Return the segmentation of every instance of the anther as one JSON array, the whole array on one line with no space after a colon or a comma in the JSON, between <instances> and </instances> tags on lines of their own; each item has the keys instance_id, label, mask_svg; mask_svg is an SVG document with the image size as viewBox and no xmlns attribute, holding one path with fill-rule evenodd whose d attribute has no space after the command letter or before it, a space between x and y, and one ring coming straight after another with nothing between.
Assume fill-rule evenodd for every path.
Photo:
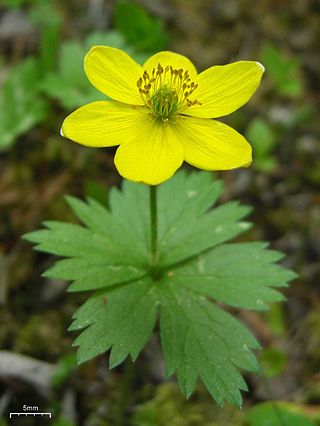
<instances>
[{"instance_id":1,"label":"anther","mask_svg":"<svg viewBox=\"0 0 320 426\"><path fill-rule=\"evenodd\" d=\"M198 86L190 80L189 72L182 69L174 69L170 64L163 67L159 62L156 67L152 68L150 74L145 70L137 82L139 92L146 107L151 109L153 116L160 120L164 123L173 120L175 116L179 113L180 108L190 107L197 104L200 105L199 101L189 99L190 96Z\"/></svg>"},{"instance_id":2,"label":"anther","mask_svg":"<svg viewBox=\"0 0 320 426\"><path fill-rule=\"evenodd\" d=\"M157 72L158 76L159 75L163 73L163 67L159 64L161 63L158 63Z\"/></svg>"}]
</instances>

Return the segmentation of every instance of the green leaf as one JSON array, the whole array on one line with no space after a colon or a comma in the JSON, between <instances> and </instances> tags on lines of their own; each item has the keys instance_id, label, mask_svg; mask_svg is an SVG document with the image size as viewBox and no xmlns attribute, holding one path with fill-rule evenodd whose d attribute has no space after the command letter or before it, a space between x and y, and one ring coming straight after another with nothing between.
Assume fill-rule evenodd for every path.
<instances>
[{"instance_id":1,"label":"green leaf","mask_svg":"<svg viewBox=\"0 0 320 426\"><path fill-rule=\"evenodd\" d=\"M84 201L67 196L67 202L83 225L44 221L45 229L27 234L25 238L37 244L36 249L64 257L55 263L44 276L71 280L71 291L96 291L76 312L71 330L83 330L74 343L79 346L78 361L83 362L110 350L110 367L116 366L128 356L135 360L152 333L158 316L160 317L160 332L167 375L176 374L181 388L187 397L191 395L198 379L203 382L215 400L221 405L226 400L241 406L241 390L247 389L240 370L257 371L258 367L252 350L259 347L257 341L239 321L216 304L259 310L267 308L267 303L284 299L277 289L285 286L296 275L275 263L283 257L281 253L266 248L267 244L262 242L228 243L229 239L248 229L248 223L240 221L250 210L234 202L211 208L221 194L222 185L220 181L213 181L209 173L186 174L181 172L158 188L159 273L153 274L150 262L150 234L149 189L146 185L124 181L122 190L114 188L109 193L109 210L91 198Z\"/></svg>"},{"instance_id":2,"label":"green leaf","mask_svg":"<svg viewBox=\"0 0 320 426\"><path fill-rule=\"evenodd\" d=\"M74 344L80 346L78 353L78 361L83 362L96 356L112 348L109 361L110 368L120 364L129 354L134 361L148 340L155 324L158 304L155 285L148 278L127 285L115 288L106 293L99 294L92 297L75 313L75 320L71 327L73 330L89 326L75 341Z\"/></svg>"},{"instance_id":3,"label":"green leaf","mask_svg":"<svg viewBox=\"0 0 320 426\"><path fill-rule=\"evenodd\" d=\"M41 77L39 66L35 59L29 58L18 65L11 70L0 91L0 149L7 148L15 141L17 137L27 132L33 127L45 119L48 111L47 104L39 95L39 81Z\"/></svg>"},{"instance_id":4,"label":"green leaf","mask_svg":"<svg viewBox=\"0 0 320 426\"><path fill-rule=\"evenodd\" d=\"M162 284L162 296L160 308L161 328L161 338L165 358L167 374L171 375L176 370L180 386L187 397L193 392L196 380L199 376L215 400L222 405L225 399L239 406L241 405L241 397L239 389L247 390L246 385L236 367L244 368L251 371L258 371L257 361L249 349L259 347L257 342L244 326L229 314L199 295L175 285L174 281L167 279Z\"/></svg>"},{"instance_id":5,"label":"green leaf","mask_svg":"<svg viewBox=\"0 0 320 426\"><path fill-rule=\"evenodd\" d=\"M51 221L43 222L47 229L26 234L24 238L37 244L35 248L38 250L69 258L60 260L51 268L43 274L48 277L74 281L69 288L70 291L83 291L97 289L132 280L145 275L145 265L147 264L146 253L141 245L130 232L125 230L118 222L116 218L112 217L105 208L93 199L89 199L87 204L72 197L67 197L67 201L78 217L88 228L73 224Z\"/></svg>"},{"instance_id":6,"label":"green leaf","mask_svg":"<svg viewBox=\"0 0 320 426\"><path fill-rule=\"evenodd\" d=\"M115 14L115 26L127 39L129 43L136 47L140 51L154 52L165 49L168 43L168 34L165 30L163 21L159 18L153 17L142 7L133 3L125 1L121 1L117 3Z\"/></svg>"},{"instance_id":7,"label":"green leaf","mask_svg":"<svg viewBox=\"0 0 320 426\"><path fill-rule=\"evenodd\" d=\"M102 182L98 182L94 180L90 179L86 179L84 183L84 192L87 197L92 198L99 202L101 204L105 206L107 204L108 194L108 189L104 186Z\"/></svg>"},{"instance_id":8,"label":"green leaf","mask_svg":"<svg viewBox=\"0 0 320 426\"><path fill-rule=\"evenodd\" d=\"M3 5L8 8L13 8L11 9L19 8L29 1L30 0L3 0Z\"/></svg>"},{"instance_id":9,"label":"green leaf","mask_svg":"<svg viewBox=\"0 0 320 426\"><path fill-rule=\"evenodd\" d=\"M73 281L69 288L69 291L83 291L102 288L116 284L126 282L146 274L143 270L137 267L129 265L117 264L105 265L105 261L101 260L101 264L95 263L91 260L80 258L73 258L71 259L64 259L57 262L53 267L43 274L43 276L51 278L63 279Z\"/></svg>"},{"instance_id":10,"label":"green leaf","mask_svg":"<svg viewBox=\"0 0 320 426\"><path fill-rule=\"evenodd\" d=\"M265 172L272 171L277 165L277 160L273 154L273 151L276 145L277 141L277 136L275 131L268 123L261 119L255 117L250 123L248 127L246 132L246 136L249 141L253 147L254 165L257 169Z\"/></svg>"},{"instance_id":11,"label":"green leaf","mask_svg":"<svg viewBox=\"0 0 320 426\"><path fill-rule=\"evenodd\" d=\"M265 249L266 243L252 242L249 243L223 244L201 255L171 272L173 280L177 286L187 288L197 293L211 297L218 301L235 307L259 310L269 309L266 303L284 300L284 296L272 287L287 287L287 282L295 277L294 273L283 268L279 265L272 263L282 258L281 253Z\"/></svg>"},{"instance_id":12,"label":"green leaf","mask_svg":"<svg viewBox=\"0 0 320 426\"><path fill-rule=\"evenodd\" d=\"M261 353L259 357L259 361L262 366L264 374L268 377L272 377L277 376L283 373L287 363L287 357L284 351L280 349L270 347L268 348L264 348Z\"/></svg>"},{"instance_id":13,"label":"green leaf","mask_svg":"<svg viewBox=\"0 0 320 426\"><path fill-rule=\"evenodd\" d=\"M206 213L202 217L197 219L186 214L182 214L179 219L175 222L175 226L169 229L160 241L160 255L163 265L167 266L197 255L249 229L251 224L239 220L248 214L251 209L246 206L241 206L235 202L230 202L211 211Z\"/></svg>"},{"instance_id":14,"label":"green leaf","mask_svg":"<svg viewBox=\"0 0 320 426\"><path fill-rule=\"evenodd\" d=\"M265 320L267 324L268 327L275 336L283 336L287 331L288 325L286 322L284 308L282 305L276 304L272 304L270 307L269 311L265 314Z\"/></svg>"},{"instance_id":15,"label":"green leaf","mask_svg":"<svg viewBox=\"0 0 320 426\"><path fill-rule=\"evenodd\" d=\"M159 246L161 265L167 266L198 254L249 229L250 225L246 222L238 222L241 218L248 214L251 209L246 206L241 206L234 202L228 203L209 212L206 211L217 199L221 191L221 182L217 181L213 184L210 179L210 175L206 173L200 173L192 175L187 179L185 173L178 173L175 178L163 184L159 189L158 205L159 219ZM124 182L122 193L114 187L110 194L110 207L113 215L120 218L123 223L135 233L136 237L149 247L150 235L149 215L145 207L148 203L148 188L143 185L138 185L131 182ZM135 211L130 207L135 204Z\"/></svg>"},{"instance_id":16,"label":"green leaf","mask_svg":"<svg viewBox=\"0 0 320 426\"><path fill-rule=\"evenodd\" d=\"M58 99L65 108L70 109L77 107L84 104L99 100L105 100L108 98L95 89L88 81L83 69L83 58L85 51L80 43L73 41L67 41L62 45L59 57L59 64L57 72L48 73L41 85L43 91L49 96L53 98Z\"/></svg>"},{"instance_id":17,"label":"green leaf","mask_svg":"<svg viewBox=\"0 0 320 426\"><path fill-rule=\"evenodd\" d=\"M82 43L75 41L67 41L62 44L59 54L58 65L57 71L48 73L41 84L42 91L47 95L58 100L65 109L72 109L91 102L101 100L108 100L108 97L99 92L95 87L90 84L85 74L83 66L83 57L93 45L107 45L125 50L129 54L134 56L136 60L142 62L146 59L144 55L136 55L136 51L128 46L123 36L115 31L111 31L106 33L99 32L90 34L86 40Z\"/></svg>"},{"instance_id":18,"label":"green leaf","mask_svg":"<svg viewBox=\"0 0 320 426\"><path fill-rule=\"evenodd\" d=\"M57 362L56 362L54 371L51 380L52 385L56 389L60 388L64 383L71 375L76 368L77 366L77 362L76 358L74 354L70 354L62 356Z\"/></svg>"},{"instance_id":19,"label":"green leaf","mask_svg":"<svg viewBox=\"0 0 320 426\"><path fill-rule=\"evenodd\" d=\"M274 45L269 43L264 45L261 51L261 61L265 66L268 74L270 74L278 91L282 94L294 98L299 97L303 91L303 84L300 73L301 65L296 58L291 58L283 51Z\"/></svg>"},{"instance_id":20,"label":"green leaf","mask_svg":"<svg viewBox=\"0 0 320 426\"><path fill-rule=\"evenodd\" d=\"M278 402L273 403L271 402L264 402L266 403L257 404L247 412L246 418L249 426L317 426L303 411L300 407L293 404Z\"/></svg>"},{"instance_id":21,"label":"green leaf","mask_svg":"<svg viewBox=\"0 0 320 426\"><path fill-rule=\"evenodd\" d=\"M35 0L33 5L28 14L31 21L37 26L41 33L39 49L39 61L41 66L41 70L43 74L53 70L56 65L58 48L59 48L60 37L62 22L62 18L56 6L53 2L44 2L39 0Z\"/></svg>"}]
</instances>

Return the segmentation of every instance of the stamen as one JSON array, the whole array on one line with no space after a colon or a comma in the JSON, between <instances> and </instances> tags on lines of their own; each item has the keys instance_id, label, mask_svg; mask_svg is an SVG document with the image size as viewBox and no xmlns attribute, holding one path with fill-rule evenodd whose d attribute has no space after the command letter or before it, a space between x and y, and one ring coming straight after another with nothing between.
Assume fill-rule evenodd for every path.
<instances>
[{"instance_id":1,"label":"stamen","mask_svg":"<svg viewBox=\"0 0 320 426\"><path fill-rule=\"evenodd\" d=\"M190 97L197 88L198 85L190 81L189 70L175 69L169 64L164 69L159 62L156 68L153 68L150 74L145 70L137 82L137 86L141 97L145 105L152 110L153 115L164 123L171 121L180 111L183 112L187 108L197 104L202 105L197 99L190 99Z\"/></svg>"}]
</instances>

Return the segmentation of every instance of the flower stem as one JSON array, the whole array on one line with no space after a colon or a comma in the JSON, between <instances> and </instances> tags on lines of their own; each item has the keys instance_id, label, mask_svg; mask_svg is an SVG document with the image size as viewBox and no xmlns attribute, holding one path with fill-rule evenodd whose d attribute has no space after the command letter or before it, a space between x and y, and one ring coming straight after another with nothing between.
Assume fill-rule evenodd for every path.
<instances>
[{"instance_id":1,"label":"flower stem","mask_svg":"<svg viewBox=\"0 0 320 426\"><path fill-rule=\"evenodd\" d=\"M150 214L151 236L151 250L150 263L152 272L154 277L158 275L157 271L158 257L158 235L157 212L157 186L150 186Z\"/></svg>"}]
</instances>

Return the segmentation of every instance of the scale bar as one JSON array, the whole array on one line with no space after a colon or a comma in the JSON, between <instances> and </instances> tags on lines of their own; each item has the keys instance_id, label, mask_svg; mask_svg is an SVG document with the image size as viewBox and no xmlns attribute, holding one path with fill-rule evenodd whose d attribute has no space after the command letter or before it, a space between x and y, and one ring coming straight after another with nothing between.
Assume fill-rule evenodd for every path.
<instances>
[{"instance_id":1,"label":"scale bar","mask_svg":"<svg viewBox=\"0 0 320 426\"><path fill-rule=\"evenodd\" d=\"M10 413L9 418L12 418L14 416L47 416L50 418L51 418L51 413L47 412L42 412L44 413L38 412L12 412L14 413Z\"/></svg>"}]
</instances>

